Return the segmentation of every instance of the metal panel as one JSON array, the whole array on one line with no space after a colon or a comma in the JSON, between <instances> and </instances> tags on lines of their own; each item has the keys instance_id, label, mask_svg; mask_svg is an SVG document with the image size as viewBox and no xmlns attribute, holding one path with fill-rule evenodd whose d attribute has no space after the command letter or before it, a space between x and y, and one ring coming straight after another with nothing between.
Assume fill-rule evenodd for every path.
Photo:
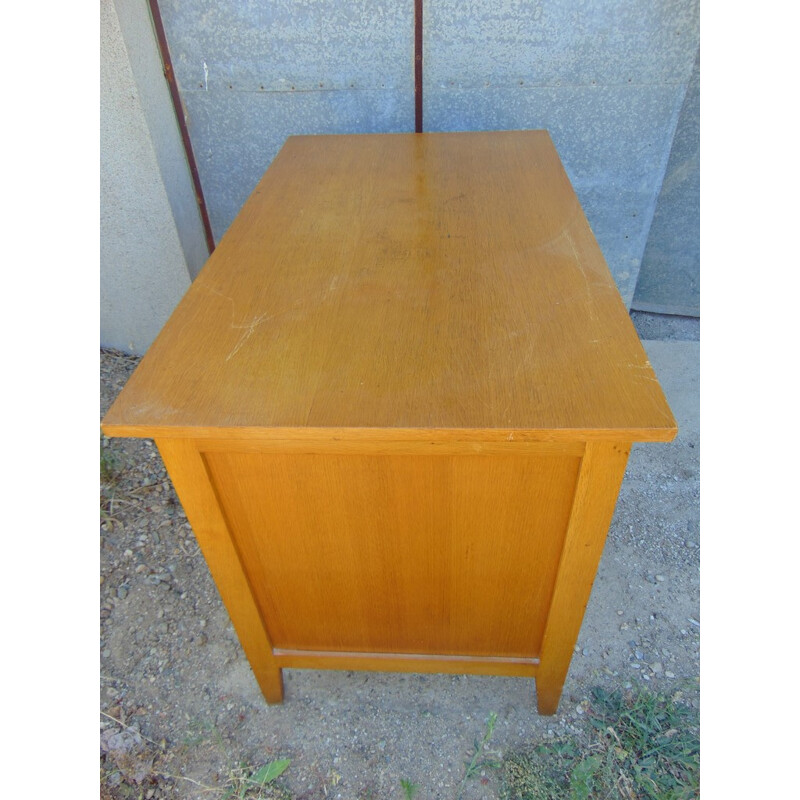
<instances>
[{"instance_id":1,"label":"metal panel","mask_svg":"<svg viewBox=\"0 0 800 800\"><path fill-rule=\"evenodd\" d=\"M424 130L549 128L626 303L631 301L699 40L699 1L695 0L430 0L424 3ZM280 0L242 3L237 0L161 0L162 14L215 236L219 240L285 139L291 133L392 132L414 130L414 3L385 0ZM671 261L660 280L673 281Z\"/></svg>"},{"instance_id":2,"label":"metal panel","mask_svg":"<svg viewBox=\"0 0 800 800\"><path fill-rule=\"evenodd\" d=\"M625 0L619 3L606 0L430 0L425 7L425 130L549 128L626 303L631 301L679 113L699 41L699 3L695 0Z\"/></svg>"},{"instance_id":3,"label":"metal panel","mask_svg":"<svg viewBox=\"0 0 800 800\"><path fill-rule=\"evenodd\" d=\"M298 133L371 132L413 131L414 124L413 47L413 2L397 3L390 0L278 0L258 3L235 0L161 0L160 6L175 71L184 105L215 238L220 238L288 135Z\"/></svg>"},{"instance_id":4,"label":"metal panel","mask_svg":"<svg viewBox=\"0 0 800 800\"><path fill-rule=\"evenodd\" d=\"M427 130L454 130L544 128L549 130L593 230L625 301L629 302L633 294L642 253L645 247L652 209L660 185L665 150L669 147L668 137L682 97L681 87L671 86L643 88L570 86L522 89L488 88L435 93L426 89L425 121Z\"/></svg>"},{"instance_id":5,"label":"metal panel","mask_svg":"<svg viewBox=\"0 0 800 800\"><path fill-rule=\"evenodd\" d=\"M293 92L245 92L189 93L185 99L196 157L199 165L213 229L218 242L288 136L293 134L394 132L413 130L413 88L403 91L385 90Z\"/></svg>"}]
</instances>

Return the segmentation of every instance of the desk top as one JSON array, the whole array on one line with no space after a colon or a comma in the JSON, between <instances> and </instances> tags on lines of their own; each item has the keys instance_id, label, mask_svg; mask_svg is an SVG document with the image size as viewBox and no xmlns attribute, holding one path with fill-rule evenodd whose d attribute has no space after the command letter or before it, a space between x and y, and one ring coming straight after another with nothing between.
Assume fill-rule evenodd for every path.
<instances>
[{"instance_id":1,"label":"desk top","mask_svg":"<svg viewBox=\"0 0 800 800\"><path fill-rule=\"evenodd\" d=\"M277 438L394 436L405 439L456 438L481 441L605 439L625 441L670 441L677 426L547 131L290 136L106 416L102 426L107 435Z\"/></svg>"}]
</instances>

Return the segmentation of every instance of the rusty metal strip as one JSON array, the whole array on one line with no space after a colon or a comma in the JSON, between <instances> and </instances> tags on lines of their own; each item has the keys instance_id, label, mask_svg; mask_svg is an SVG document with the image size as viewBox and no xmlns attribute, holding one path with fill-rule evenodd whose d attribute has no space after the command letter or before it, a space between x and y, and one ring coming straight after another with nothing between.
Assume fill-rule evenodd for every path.
<instances>
[{"instance_id":1,"label":"rusty metal strip","mask_svg":"<svg viewBox=\"0 0 800 800\"><path fill-rule=\"evenodd\" d=\"M164 75L167 81L174 110L178 124L183 145L190 171L196 200L203 224L207 246L210 254L214 251L215 247L214 239L190 138L174 72L159 7L156 0L149 0L149 5L163 66Z\"/></svg>"},{"instance_id":2,"label":"rusty metal strip","mask_svg":"<svg viewBox=\"0 0 800 800\"><path fill-rule=\"evenodd\" d=\"M415 132L420 133L423 131L423 105L422 101L423 97L423 46L422 31L423 9L423 0L415 0L415 12L414 21L415 31L414 35L415 47Z\"/></svg>"}]
</instances>

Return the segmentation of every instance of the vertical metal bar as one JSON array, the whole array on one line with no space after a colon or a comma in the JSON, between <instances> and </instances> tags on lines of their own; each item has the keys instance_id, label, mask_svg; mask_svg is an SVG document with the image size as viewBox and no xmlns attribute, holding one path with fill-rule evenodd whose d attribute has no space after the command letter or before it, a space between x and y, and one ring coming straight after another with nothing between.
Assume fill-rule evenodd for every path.
<instances>
[{"instance_id":1,"label":"vertical metal bar","mask_svg":"<svg viewBox=\"0 0 800 800\"><path fill-rule=\"evenodd\" d=\"M191 174L196 201L199 209L204 229L206 241L210 255L214 250L215 244L194 155L175 77L159 7L156 0L149 0L149 5L163 66L164 74L167 81L174 110L178 124L185 153Z\"/></svg>"},{"instance_id":2,"label":"vertical metal bar","mask_svg":"<svg viewBox=\"0 0 800 800\"><path fill-rule=\"evenodd\" d=\"M414 21L415 31L414 35L415 49L415 132L421 133L423 129L423 51L422 26L423 22L423 0L415 0L415 10Z\"/></svg>"}]
</instances>

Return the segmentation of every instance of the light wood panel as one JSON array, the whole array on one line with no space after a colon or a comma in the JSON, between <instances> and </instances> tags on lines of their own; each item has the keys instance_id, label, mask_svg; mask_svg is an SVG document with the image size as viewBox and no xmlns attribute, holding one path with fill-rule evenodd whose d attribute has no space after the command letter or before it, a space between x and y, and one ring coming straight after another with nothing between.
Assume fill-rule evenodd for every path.
<instances>
[{"instance_id":1,"label":"light wood panel","mask_svg":"<svg viewBox=\"0 0 800 800\"><path fill-rule=\"evenodd\" d=\"M624 474L630 449L630 444L597 442L587 445L576 487L568 528L560 559L555 587L550 604L536 679L538 711L549 716L557 711L562 690L598 566Z\"/></svg>"},{"instance_id":2,"label":"light wood panel","mask_svg":"<svg viewBox=\"0 0 800 800\"><path fill-rule=\"evenodd\" d=\"M539 662L536 658L445 656L435 656L383 653L347 653L341 652L275 649L275 660L281 667L309 669L328 669L457 674L497 675L534 678L537 673Z\"/></svg>"},{"instance_id":3,"label":"light wood panel","mask_svg":"<svg viewBox=\"0 0 800 800\"><path fill-rule=\"evenodd\" d=\"M281 670L273 656L271 643L245 574L243 566L218 503L201 455L192 440L156 440L158 448L202 551L263 695L269 703L278 703L283 701L283 686Z\"/></svg>"},{"instance_id":4,"label":"light wood panel","mask_svg":"<svg viewBox=\"0 0 800 800\"><path fill-rule=\"evenodd\" d=\"M107 435L218 437L240 429L264 437L338 429L362 438L374 430L409 431L408 438L423 438L429 430L471 432L472 438L503 439L510 433L541 439L667 440L674 437L676 425L548 134L542 131L293 137L288 140L104 420Z\"/></svg>"},{"instance_id":5,"label":"light wood panel","mask_svg":"<svg viewBox=\"0 0 800 800\"><path fill-rule=\"evenodd\" d=\"M581 458L569 455L469 456L296 455L206 451L203 455L274 647L287 650L537 658Z\"/></svg>"}]
</instances>

